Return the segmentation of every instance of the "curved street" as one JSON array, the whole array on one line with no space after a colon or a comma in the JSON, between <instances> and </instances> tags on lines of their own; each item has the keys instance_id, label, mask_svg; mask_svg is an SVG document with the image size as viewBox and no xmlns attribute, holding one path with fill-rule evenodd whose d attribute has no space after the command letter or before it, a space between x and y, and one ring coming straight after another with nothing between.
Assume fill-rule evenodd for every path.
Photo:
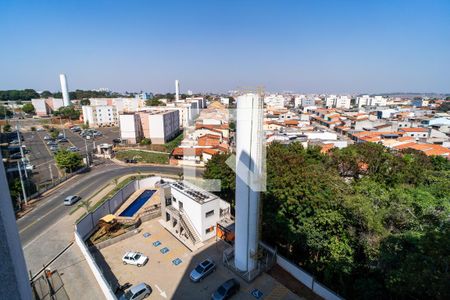
<instances>
[{"instance_id":1,"label":"curved street","mask_svg":"<svg viewBox=\"0 0 450 300\"><path fill-rule=\"evenodd\" d=\"M70 212L73 207L63 205L63 199L68 196L75 194L85 198L91 195L116 177L138 172L154 172L160 174L177 175L182 171L182 167L174 166L132 166L128 167L117 165L110 162L92 169L89 173L79 175L75 178L70 179L69 182L63 183L63 186L43 199L39 201L36 208L17 221L21 240L23 247L27 247L29 243Z\"/></svg>"}]
</instances>

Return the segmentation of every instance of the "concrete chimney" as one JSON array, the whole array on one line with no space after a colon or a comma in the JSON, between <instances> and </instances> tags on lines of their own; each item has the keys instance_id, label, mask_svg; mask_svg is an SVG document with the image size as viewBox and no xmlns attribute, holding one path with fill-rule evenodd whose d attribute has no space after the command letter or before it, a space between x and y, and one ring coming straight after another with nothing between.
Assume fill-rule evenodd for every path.
<instances>
[{"instance_id":1,"label":"concrete chimney","mask_svg":"<svg viewBox=\"0 0 450 300\"><path fill-rule=\"evenodd\" d=\"M177 101L181 100L179 98L179 80L175 80L175 100Z\"/></svg>"},{"instance_id":2,"label":"concrete chimney","mask_svg":"<svg viewBox=\"0 0 450 300\"><path fill-rule=\"evenodd\" d=\"M262 102L259 94L246 94L237 98L237 133L236 156L236 200L235 255L235 266L242 272L254 270L257 262L255 258L258 250L260 218L260 195L263 172L263 125Z\"/></svg>"},{"instance_id":3,"label":"concrete chimney","mask_svg":"<svg viewBox=\"0 0 450 300\"><path fill-rule=\"evenodd\" d=\"M63 98L63 104L64 106L68 106L71 104L69 96L68 87L66 78L65 74L60 74L60 78L61 90Z\"/></svg>"}]
</instances>

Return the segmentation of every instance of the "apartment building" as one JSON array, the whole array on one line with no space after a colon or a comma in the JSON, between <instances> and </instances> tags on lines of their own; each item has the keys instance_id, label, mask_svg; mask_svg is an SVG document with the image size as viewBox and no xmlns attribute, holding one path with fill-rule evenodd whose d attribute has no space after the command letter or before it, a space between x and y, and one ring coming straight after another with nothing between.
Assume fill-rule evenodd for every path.
<instances>
[{"instance_id":1,"label":"apartment building","mask_svg":"<svg viewBox=\"0 0 450 300\"><path fill-rule=\"evenodd\" d=\"M142 132L142 128L139 114L131 113L120 113L119 118L120 132L122 141L131 144L136 144L141 140L143 136Z\"/></svg>"},{"instance_id":2,"label":"apartment building","mask_svg":"<svg viewBox=\"0 0 450 300\"><path fill-rule=\"evenodd\" d=\"M372 97L368 95L363 95L356 98L356 105L360 108L366 106L386 106L387 104L387 100L385 97L379 96L374 96Z\"/></svg>"},{"instance_id":3,"label":"apartment building","mask_svg":"<svg viewBox=\"0 0 450 300\"><path fill-rule=\"evenodd\" d=\"M116 107L111 105L91 105L87 106L82 106L83 120L85 124L88 124L93 127L97 127L116 126L118 125L118 116Z\"/></svg>"},{"instance_id":4,"label":"apartment building","mask_svg":"<svg viewBox=\"0 0 450 300\"><path fill-rule=\"evenodd\" d=\"M326 108L332 108L349 109L351 106L351 99L349 96L343 95L345 96L328 95L325 99L325 104Z\"/></svg>"},{"instance_id":5,"label":"apartment building","mask_svg":"<svg viewBox=\"0 0 450 300\"><path fill-rule=\"evenodd\" d=\"M140 111L136 113L120 113L120 123L121 137L129 143L138 143L143 137L151 139L153 144L163 144L169 141L178 135L180 131L180 127L179 110L150 110L148 111Z\"/></svg>"}]
</instances>

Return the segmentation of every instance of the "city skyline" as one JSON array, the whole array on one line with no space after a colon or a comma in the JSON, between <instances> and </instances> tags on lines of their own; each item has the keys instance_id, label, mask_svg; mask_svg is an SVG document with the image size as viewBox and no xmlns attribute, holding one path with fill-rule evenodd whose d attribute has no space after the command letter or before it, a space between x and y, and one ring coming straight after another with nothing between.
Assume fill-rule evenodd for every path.
<instances>
[{"instance_id":1,"label":"city skyline","mask_svg":"<svg viewBox=\"0 0 450 300\"><path fill-rule=\"evenodd\" d=\"M174 79L180 79L180 92L224 92L242 87L263 85L269 91L292 91L308 93L356 93L421 92L449 93L450 80L446 73L450 66L450 21L447 17L450 5L447 1L422 2L418 1L378 1L373 3L317 1L313 3L284 1L283 5L261 1L214 3L202 1L194 3L177 2L152 4L136 1L129 3L112 3L103 1L27 3L4 1L0 5L5 16L0 21L0 37L11 44L0 49L0 55L5 59L1 61L0 89L32 89L59 91L58 73L66 73L72 90L107 88L116 91L131 91L172 92Z\"/></svg>"}]
</instances>

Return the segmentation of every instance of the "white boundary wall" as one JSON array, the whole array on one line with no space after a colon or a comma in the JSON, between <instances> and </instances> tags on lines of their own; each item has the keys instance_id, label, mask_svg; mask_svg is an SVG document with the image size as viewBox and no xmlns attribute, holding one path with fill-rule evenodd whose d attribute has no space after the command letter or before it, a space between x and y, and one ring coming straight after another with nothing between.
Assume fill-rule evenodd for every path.
<instances>
[{"instance_id":1,"label":"white boundary wall","mask_svg":"<svg viewBox=\"0 0 450 300\"><path fill-rule=\"evenodd\" d=\"M76 230L75 233L75 241L80 249L88 264L92 272L104 295L107 300L116 300L117 298L114 293L111 289L109 284L103 276L96 263L94 259L87 248L83 240L80 236Z\"/></svg>"},{"instance_id":2,"label":"white boundary wall","mask_svg":"<svg viewBox=\"0 0 450 300\"><path fill-rule=\"evenodd\" d=\"M343 299L323 285L316 281L315 281L314 277L303 270L299 267L293 264L285 258L277 254L277 264L286 271L303 284L310 289L316 294L327 300L343 300Z\"/></svg>"}]
</instances>

